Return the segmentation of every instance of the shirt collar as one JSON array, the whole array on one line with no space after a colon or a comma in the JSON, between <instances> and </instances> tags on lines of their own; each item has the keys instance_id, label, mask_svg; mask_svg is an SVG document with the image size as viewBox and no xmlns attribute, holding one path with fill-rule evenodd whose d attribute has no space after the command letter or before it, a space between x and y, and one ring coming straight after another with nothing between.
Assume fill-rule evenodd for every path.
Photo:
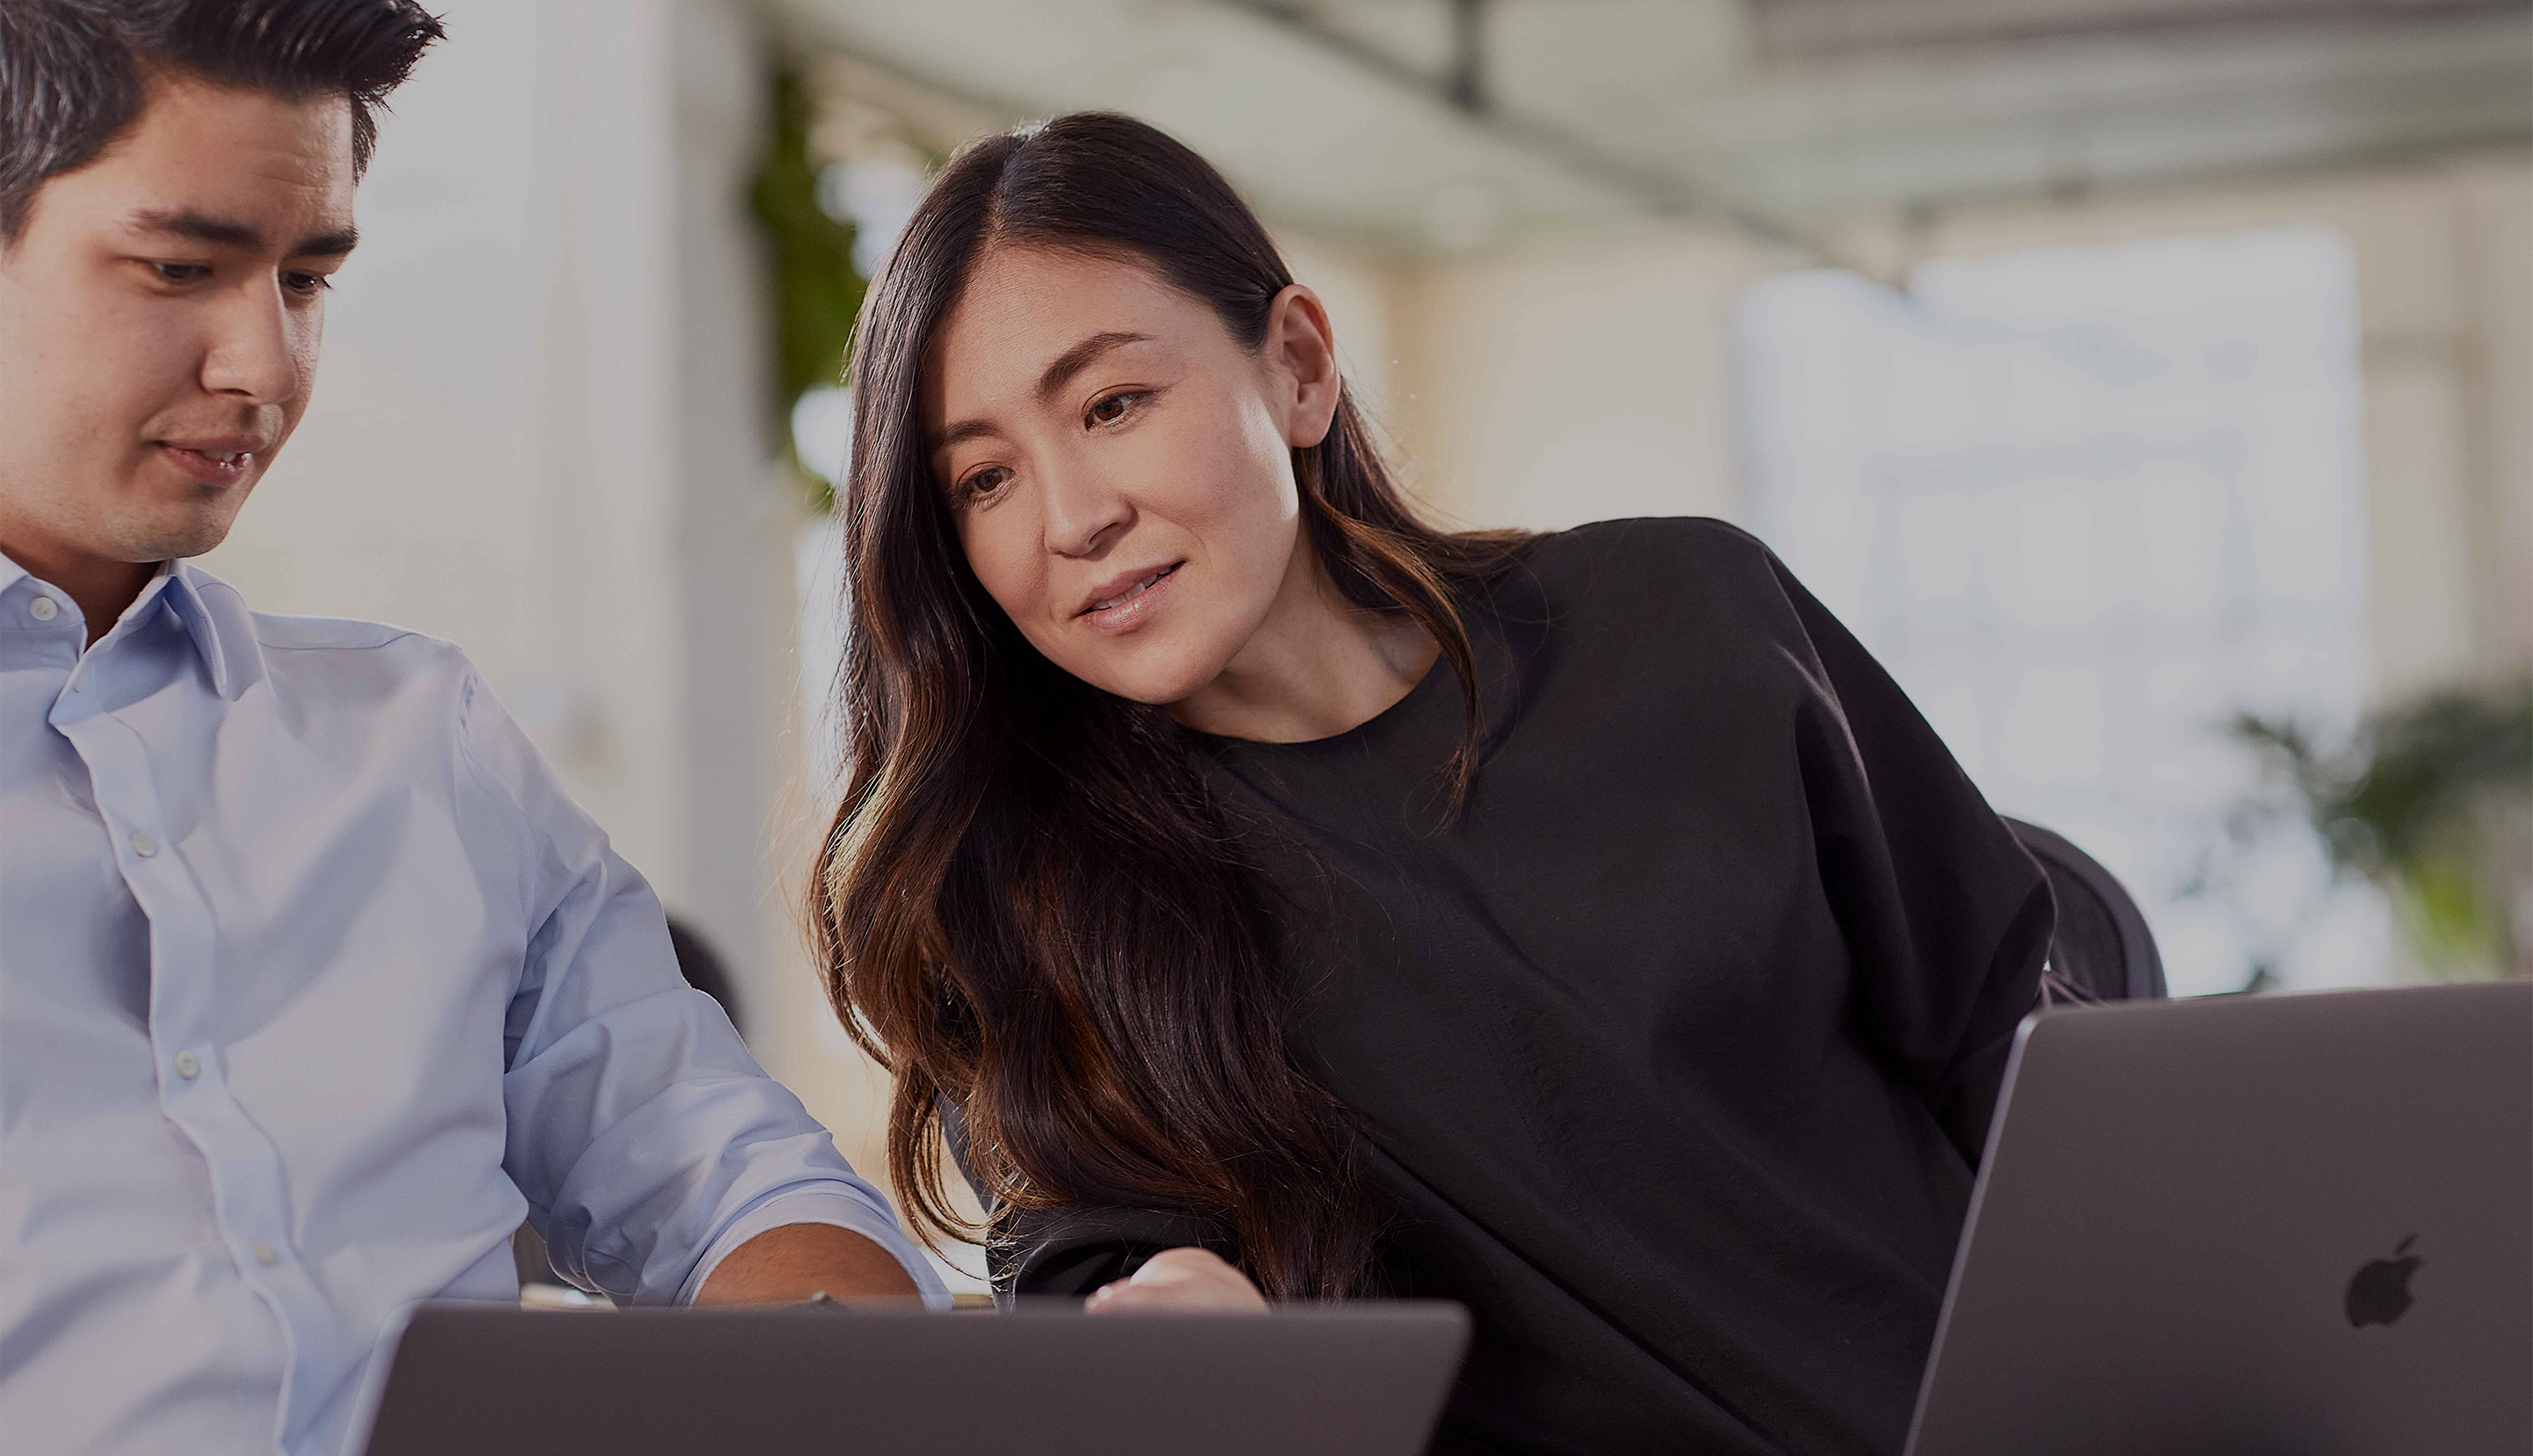
<instances>
[{"instance_id":1,"label":"shirt collar","mask_svg":"<svg viewBox=\"0 0 2533 1456\"><path fill-rule=\"evenodd\" d=\"M251 614L234 587L186 560L175 560L161 570L165 606L189 633L205 663L215 691L226 701L234 701L263 676L265 667Z\"/></svg>"},{"instance_id":2,"label":"shirt collar","mask_svg":"<svg viewBox=\"0 0 2533 1456\"><path fill-rule=\"evenodd\" d=\"M264 663L251 615L236 589L187 560L163 562L126 612L147 612L149 598L156 594L188 634L205 664L215 691L225 700L234 701L264 675ZM4 593L31 575L5 553L0 553L0 593Z\"/></svg>"}]
</instances>

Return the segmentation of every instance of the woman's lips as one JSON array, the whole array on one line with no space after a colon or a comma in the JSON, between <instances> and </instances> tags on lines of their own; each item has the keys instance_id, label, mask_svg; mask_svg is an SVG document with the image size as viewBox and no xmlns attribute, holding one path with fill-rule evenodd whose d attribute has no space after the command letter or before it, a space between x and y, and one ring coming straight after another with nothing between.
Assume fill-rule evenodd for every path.
<instances>
[{"instance_id":1,"label":"woman's lips","mask_svg":"<svg viewBox=\"0 0 2533 1456\"><path fill-rule=\"evenodd\" d=\"M1148 620L1159 610L1174 584L1177 573L1185 562L1170 565L1117 596L1081 613L1078 619L1091 630L1106 635L1115 635L1133 631Z\"/></svg>"}]
</instances>

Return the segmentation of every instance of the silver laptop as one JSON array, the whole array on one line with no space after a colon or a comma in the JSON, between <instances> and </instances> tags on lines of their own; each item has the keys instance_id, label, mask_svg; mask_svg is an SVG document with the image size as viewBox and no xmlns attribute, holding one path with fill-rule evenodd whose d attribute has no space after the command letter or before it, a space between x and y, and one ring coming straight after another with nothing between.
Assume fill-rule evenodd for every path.
<instances>
[{"instance_id":1,"label":"silver laptop","mask_svg":"<svg viewBox=\"0 0 2533 1456\"><path fill-rule=\"evenodd\" d=\"M1919 1402L1909 1456L2524 1456L2533 1450L2533 982L2125 1005L2038 1015L2022 1028Z\"/></svg>"},{"instance_id":2,"label":"silver laptop","mask_svg":"<svg viewBox=\"0 0 2533 1456\"><path fill-rule=\"evenodd\" d=\"M477 1304L418 1306L392 1339L365 1449L372 1456L690 1456L695 1453L976 1456L1178 1456L1197 1451L1228 1456L1415 1456L1433 1429L1467 1339L1467 1313L1451 1303L1358 1304L1339 1310L1290 1309L1266 1315L1151 1314L1085 1316L1071 1301L998 1313L809 1309L539 1311Z\"/></svg>"}]
</instances>

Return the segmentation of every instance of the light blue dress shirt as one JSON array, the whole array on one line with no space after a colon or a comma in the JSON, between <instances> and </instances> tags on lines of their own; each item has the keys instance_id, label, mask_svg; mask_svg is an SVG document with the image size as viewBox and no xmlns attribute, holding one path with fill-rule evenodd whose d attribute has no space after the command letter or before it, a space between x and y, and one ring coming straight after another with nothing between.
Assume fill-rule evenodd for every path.
<instances>
[{"instance_id":1,"label":"light blue dress shirt","mask_svg":"<svg viewBox=\"0 0 2533 1456\"><path fill-rule=\"evenodd\" d=\"M92 649L77 605L0 555L0 1444L12 1452L335 1452L345 1442L377 1336L398 1307L428 1297L516 1300L509 1237L524 1216L541 1228L560 1271L583 1287L654 1305L690 1298L723 1255L762 1231L792 1222L841 1225L888 1247L935 1304L947 1297L879 1195L853 1174L823 1130L751 1060L719 1009L678 977L655 896L573 803L457 649L377 624L250 613L235 591L197 567L171 564Z\"/></svg>"}]
</instances>

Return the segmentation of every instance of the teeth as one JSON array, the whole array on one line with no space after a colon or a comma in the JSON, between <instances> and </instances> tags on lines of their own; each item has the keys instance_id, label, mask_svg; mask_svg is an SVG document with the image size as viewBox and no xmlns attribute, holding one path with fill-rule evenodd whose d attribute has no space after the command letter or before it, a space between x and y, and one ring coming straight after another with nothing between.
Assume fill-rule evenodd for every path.
<instances>
[{"instance_id":1,"label":"teeth","mask_svg":"<svg viewBox=\"0 0 2533 1456\"><path fill-rule=\"evenodd\" d=\"M1166 568L1143 580L1128 591L1117 596L1097 603L1091 608L1093 612L1104 611L1137 597L1149 589L1168 573Z\"/></svg>"}]
</instances>

